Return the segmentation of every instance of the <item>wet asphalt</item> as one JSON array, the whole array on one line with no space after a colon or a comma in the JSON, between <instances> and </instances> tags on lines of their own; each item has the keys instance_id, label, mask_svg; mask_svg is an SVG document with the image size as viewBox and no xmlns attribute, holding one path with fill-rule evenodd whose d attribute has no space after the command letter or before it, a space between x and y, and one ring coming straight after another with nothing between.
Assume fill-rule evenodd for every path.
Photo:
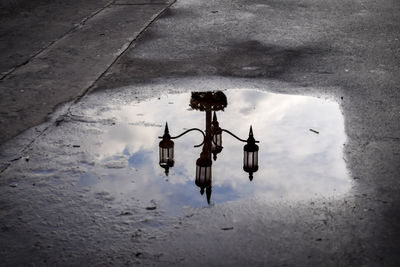
<instances>
[{"instance_id":1,"label":"wet asphalt","mask_svg":"<svg viewBox=\"0 0 400 267\"><path fill-rule=\"evenodd\" d=\"M59 108L48 122L28 131L2 145L3 170L1 174L1 253L5 266L26 265L30 263L37 265L128 265L232 266L398 266L400 262L399 193L400 147L399 38L399 4L394 1L237 1L177 1L134 42L90 88L90 92L73 104ZM82 189L73 189L80 171L87 171L90 153L73 146L94 135L100 135L104 126L113 123L93 114L100 126L91 126L91 122L75 115L87 115L84 111L107 109L107 101L132 103L169 93L232 88L250 88L272 92L329 98L338 102L343 113L347 138L344 148L344 157L353 185L349 193L342 197L324 197L298 202L266 202L258 199L228 203L207 208L189 210L185 215L170 218L158 210L150 211L144 208L149 204L139 201L124 207L105 192L90 193ZM58 169L56 183L53 169Z\"/></svg>"}]
</instances>

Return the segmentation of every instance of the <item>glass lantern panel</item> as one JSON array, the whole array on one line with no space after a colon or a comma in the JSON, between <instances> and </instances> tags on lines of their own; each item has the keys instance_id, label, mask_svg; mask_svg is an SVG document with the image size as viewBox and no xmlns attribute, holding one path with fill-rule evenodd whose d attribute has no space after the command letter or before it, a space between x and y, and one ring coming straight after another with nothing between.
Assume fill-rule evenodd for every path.
<instances>
[{"instance_id":1,"label":"glass lantern panel","mask_svg":"<svg viewBox=\"0 0 400 267\"><path fill-rule=\"evenodd\" d=\"M160 148L160 163L166 163L168 159L168 149L166 148Z\"/></svg>"},{"instance_id":2,"label":"glass lantern panel","mask_svg":"<svg viewBox=\"0 0 400 267\"><path fill-rule=\"evenodd\" d=\"M167 156L168 159L173 160L174 156L174 151L173 147L172 147L168 149Z\"/></svg>"},{"instance_id":3,"label":"glass lantern panel","mask_svg":"<svg viewBox=\"0 0 400 267\"><path fill-rule=\"evenodd\" d=\"M215 141L218 146L222 146L222 135L221 134L217 134L215 137L216 140Z\"/></svg>"},{"instance_id":4,"label":"glass lantern panel","mask_svg":"<svg viewBox=\"0 0 400 267\"><path fill-rule=\"evenodd\" d=\"M198 182L200 175L200 167L198 166L196 166L196 176L195 177L197 178L195 178Z\"/></svg>"},{"instance_id":5,"label":"glass lantern panel","mask_svg":"<svg viewBox=\"0 0 400 267\"><path fill-rule=\"evenodd\" d=\"M248 158L247 156L248 163L248 167L252 168L254 163L254 152L248 152Z\"/></svg>"},{"instance_id":6,"label":"glass lantern panel","mask_svg":"<svg viewBox=\"0 0 400 267\"><path fill-rule=\"evenodd\" d=\"M204 184L206 179L206 169L205 167L201 167L200 170L200 180L202 184Z\"/></svg>"},{"instance_id":7,"label":"glass lantern panel","mask_svg":"<svg viewBox=\"0 0 400 267\"><path fill-rule=\"evenodd\" d=\"M202 175L203 177L202 172L202 167L198 167L198 171L199 169L198 174L198 180L201 184L202 180Z\"/></svg>"},{"instance_id":8,"label":"glass lantern panel","mask_svg":"<svg viewBox=\"0 0 400 267\"><path fill-rule=\"evenodd\" d=\"M204 184L205 182L205 167L197 166L196 169L196 179L199 184Z\"/></svg>"}]
</instances>

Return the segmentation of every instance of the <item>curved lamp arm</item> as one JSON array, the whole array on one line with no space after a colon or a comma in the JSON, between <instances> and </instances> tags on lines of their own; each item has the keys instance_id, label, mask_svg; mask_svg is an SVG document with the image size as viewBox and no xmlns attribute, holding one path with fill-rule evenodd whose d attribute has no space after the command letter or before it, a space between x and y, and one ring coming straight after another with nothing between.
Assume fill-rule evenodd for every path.
<instances>
[{"instance_id":1,"label":"curved lamp arm","mask_svg":"<svg viewBox=\"0 0 400 267\"><path fill-rule=\"evenodd\" d=\"M203 137L203 142L201 144L193 146L195 147L199 147L204 144L205 136L204 132L201 129L197 128L192 128L190 129L185 131L179 135L174 137L171 137L171 139L176 139L192 131L200 131L198 132L202 133ZM160 139L164 138L159 136L158 138Z\"/></svg>"},{"instance_id":2,"label":"curved lamp arm","mask_svg":"<svg viewBox=\"0 0 400 267\"><path fill-rule=\"evenodd\" d=\"M247 142L247 140L242 139L237 136L228 130L224 129L222 129L222 131L227 133L229 134L238 140L242 142ZM257 143L259 143L259 141L254 141Z\"/></svg>"}]
</instances>

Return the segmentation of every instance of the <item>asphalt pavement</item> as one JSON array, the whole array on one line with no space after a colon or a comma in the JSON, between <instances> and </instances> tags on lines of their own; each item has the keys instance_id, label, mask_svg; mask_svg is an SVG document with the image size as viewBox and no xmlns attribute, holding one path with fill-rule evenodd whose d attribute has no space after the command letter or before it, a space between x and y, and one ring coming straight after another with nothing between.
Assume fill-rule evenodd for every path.
<instances>
[{"instance_id":1,"label":"asphalt pavement","mask_svg":"<svg viewBox=\"0 0 400 267\"><path fill-rule=\"evenodd\" d=\"M0 75L1 84L0 123L4 126L0 136L0 144L31 127L45 121L57 106L85 94L89 89L127 48L133 44L135 40L171 3L167 1L116 1L72 1L67 3L63 1L38 1L34 3L27 1L3 2L1 22L1 55Z\"/></svg>"}]
</instances>

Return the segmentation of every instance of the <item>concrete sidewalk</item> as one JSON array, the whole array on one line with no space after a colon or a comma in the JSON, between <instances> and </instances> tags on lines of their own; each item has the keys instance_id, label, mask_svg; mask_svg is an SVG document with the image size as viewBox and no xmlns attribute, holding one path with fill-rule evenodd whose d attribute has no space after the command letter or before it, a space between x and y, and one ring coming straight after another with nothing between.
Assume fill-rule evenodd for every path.
<instances>
[{"instance_id":1,"label":"concrete sidewalk","mask_svg":"<svg viewBox=\"0 0 400 267\"><path fill-rule=\"evenodd\" d=\"M137 37L167 8L172 4L173 0L123 0L109 1L105 0L65 1L49 1L41 0L34 3L22 1L7 1L2 3L0 25L0 125L2 129L0 136L0 144L29 128L39 124L44 121L57 105L74 99L84 94L124 52L127 48L133 45Z\"/></svg>"}]
</instances>

